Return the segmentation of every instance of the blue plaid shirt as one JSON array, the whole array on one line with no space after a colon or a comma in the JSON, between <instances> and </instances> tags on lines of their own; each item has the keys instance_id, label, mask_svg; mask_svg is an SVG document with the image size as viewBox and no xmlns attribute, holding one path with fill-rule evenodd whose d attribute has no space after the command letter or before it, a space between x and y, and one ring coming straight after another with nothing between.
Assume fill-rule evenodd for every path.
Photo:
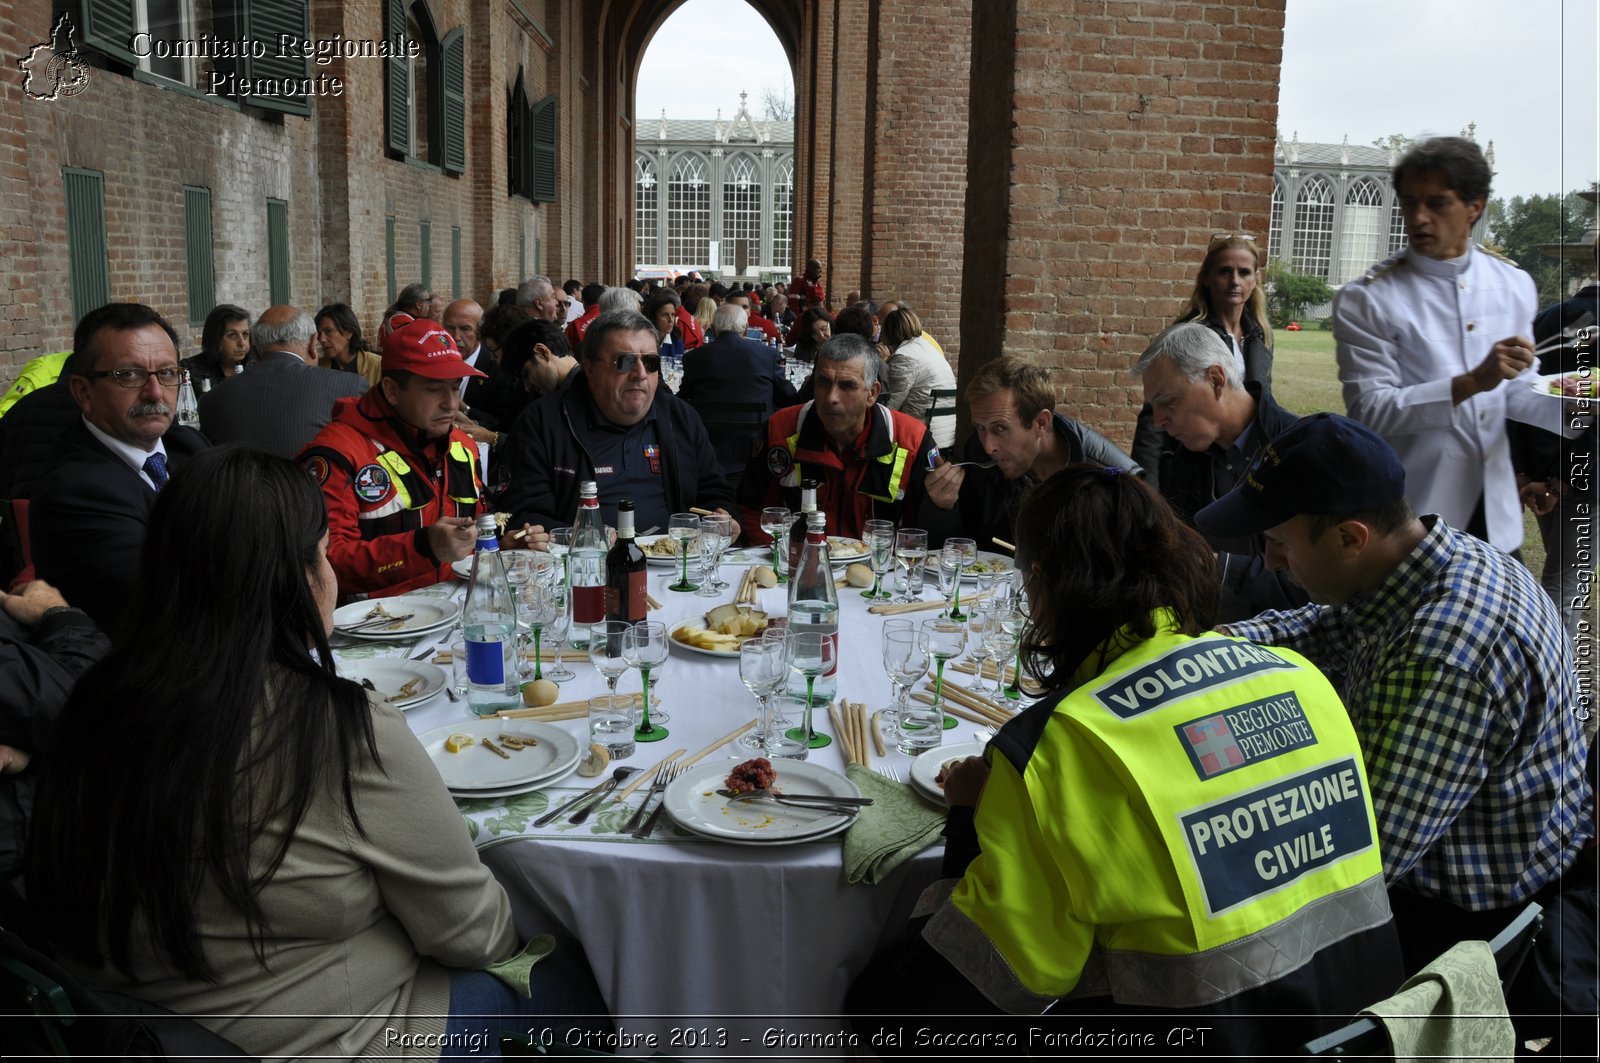
<instances>
[{"instance_id":1,"label":"blue plaid shirt","mask_svg":"<svg viewBox=\"0 0 1600 1063\"><path fill-rule=\"evenodd\" d=\"M1544 592L1518 561L1430 516L1427 535L1376 590L1338 607L1314 605L1229 624L1226 630L1253 642L1297 649L1320 667L1343 696L1366 758L1388 882L1474 910L1501 908L1523 902L1566 869L1593 831L1590 787L1584 771L1588 742L1583 731L1572 657L1558 615Z\"/></svg>"}]
</instances>

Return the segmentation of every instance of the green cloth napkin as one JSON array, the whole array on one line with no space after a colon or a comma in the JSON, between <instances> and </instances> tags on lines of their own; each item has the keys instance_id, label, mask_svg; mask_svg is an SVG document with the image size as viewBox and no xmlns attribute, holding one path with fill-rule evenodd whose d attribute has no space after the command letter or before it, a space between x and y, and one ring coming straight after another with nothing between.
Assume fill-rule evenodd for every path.
<instances>
[{"instance_id":1,"label":"green cloth napkin","mask_svg":"<svg viewBox=\"0 0 1600 1063\"><path fill-rule=\"evenodd\" d=\"M506 960L487 966L484 970L498 978L524 998L531 998L531 973L533 966L549 955L555 949L555 938L549 934L542 934L534 937L515 955Z\"/></svg>"},{"instance_id":2,"label":"green cloth napkin","mask_svg":"<svg viewBox=\"0 0 1600 1063\"><path fill-rule=\"evenodd\" d=\"M1461 941L1409 979L1395 995L1363 1010L1376 1018L1389 1034L1396 1061L1450 1058L1512 1062L1516 1046L1515 1031L1507 1012L1494 957L1485 941Z\"/></svg>"},{"instance_id":3,"label":"green cloth napkin","mask_svg":"<svg viewBox=\"0 0 1600 1063\"><path fill-rule=\"evenodd\" d=\"M945 822L945 811L921 797L909 785L891 781L861 765L852 764L847 767L846 775L874 804L861 810L845 836L844 865L848 883L877 884L907 860L939 839Z\"/></svg>"}]
</instances>

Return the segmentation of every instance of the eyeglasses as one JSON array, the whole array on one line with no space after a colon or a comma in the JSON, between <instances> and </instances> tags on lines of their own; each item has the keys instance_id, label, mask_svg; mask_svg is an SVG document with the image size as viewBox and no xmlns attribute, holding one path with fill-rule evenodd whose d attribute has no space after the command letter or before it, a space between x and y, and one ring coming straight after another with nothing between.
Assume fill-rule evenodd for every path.
<instances>
[{"instance_id":1,"label":"eyeglasses","mask_svg":"<svg viewBox=\"0 0 1600 1063\"><path fill-rule=\"evenodd\" d=\"M615 356L608 364L601 358L591 359L608 365L619 374L630 374L642 360L646 372L650 374L657 374L660 370L661 359L659 354L650 354L640 355L632 353L625 353Z\"/></svg>"},{"instance_id":2,"label":"eyeglasses","mask_svg":"<svg viewBox=\"0 0 1600 1063\"><path fill-rule=\"evenodd\" d=\"M148 379L154 376L162 387L177 387L181 382L183 370L175 365L152 371L136 368L122 368L110 370L86 372L82 375L90 379L111 378L118 386L129 389L138 389L144 387Z\"/></svg>"},{"instance_id":3,"label":"eyeglasses","mask_svg":"<svg viewBox=\"0 0 1600 1063\"><path fill-rule=\"evenodd\" d=\"M1246 233L1213 233L1211 239L1212 243L1225 241L1233 239L1238 239L1252 243L1256 243L1256 239L1253 235Z\"/></svg>"}]
</instances>

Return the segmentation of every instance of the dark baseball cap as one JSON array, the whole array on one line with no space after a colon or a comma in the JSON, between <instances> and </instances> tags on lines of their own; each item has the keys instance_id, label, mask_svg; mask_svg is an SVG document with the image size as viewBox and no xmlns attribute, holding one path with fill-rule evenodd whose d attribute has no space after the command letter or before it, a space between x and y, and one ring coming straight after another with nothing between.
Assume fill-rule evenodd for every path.
<instances>
[{"instance_id":1,"label":"dark baseball cap","mask_svg":"<svg viewBox=\"0 0 1600 1063\"><path fill-rule=\"evenodd\" d=\"M1405 473L1395 452L1379 435L1361 423L1336 414L1320 413L1304 417L1267 444L1241 481L1229 493L1197 512L1195 522L1203 533L1218 538L1238 538L1256 534L1299 515L1347 516L1380 510L1401 500L1405 493Z\"/></svg>"}]
</instances>

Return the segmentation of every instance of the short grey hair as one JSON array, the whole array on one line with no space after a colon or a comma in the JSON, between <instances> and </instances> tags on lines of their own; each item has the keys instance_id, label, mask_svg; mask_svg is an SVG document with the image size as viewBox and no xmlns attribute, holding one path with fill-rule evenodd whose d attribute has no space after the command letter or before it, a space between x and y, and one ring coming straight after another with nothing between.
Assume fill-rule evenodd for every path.
<instances>
[{"instance_id":1,"label":"short grey hair","mask_svg":"<svg viewBox=\"0 0 1600 1063\"><path fill-rule=\"evenodd\" d=\"M858 361L862 362L864 383L869 387L880 382L883 363L874 347L863 337L854 333L843 333L834 336L816 349L817 358L839 363Z\"/></svg>"},{"instance_id":2,"label":"short grey hair","mask_svg":"<svg viewBox=\"0 0 1600 1063\"><path fill-rule=\"evenodd\" d=\"M1237 360L1232 350L1211 328L1197 321L1190 321L1167 327L1156 335L1133 367L1132 372L1135 377L1142 377L1157 360L1166 359L1190 382L1202 381L1211 366L1222 368L1227 388L1239 391L1243 386Z\"/></svg>"},{"instance_id":3,"label":"short grey hair","mask_svg":"<svg viewBox=\"0 0 1600 1063\"><path fill-rule=\"evenodd\" d=\"M532 307L538 299L555 290L555 286L548 276L536 275L522 282L517 289L516 298L516 304L520 307Z\"/></svg>"},{"instance_id":4,"label":"short grey hair","mask_svg":"<svg viewBox=\"0 0 1600 1063\"><path fill-rule=\"evenodd\" d=\"M748 326L748 312L741 305L729 301L718 307L714 313L711 328L714 334L731 333L742 336Z\"/></svg>"},{"instance_id":5,"label":"short grey hair","mask_svg":"<svg viewBox=\"0 0 1600 1063\"><path fill-rule=\"evenodd\" d=\"M304 353L316 331L315 321L309 312L301 309L294 318L275 326L269 325L259 318L250 328L252 347L255 351L264 353L275 348L288 347L296 353Z\"/></svg>"},{"instance_id":6,"label":"short grey hair","mask_svg":"<svg viewBox=\"0 0 1600 1063\"><path fill-rule=\"evenodd\" d=\"M637 292L626 287L606 287L597 301L597 305L600 313L628 310L639 312L643 302L642 296Z\"/></svg>"},{"instance_id":7,"label":"short grey hair","mask_svg":"<svg viewBox=\"0 0 1600 1063\"><path fill-rule=\"evenodd\" d=\"M636 310L614 310L600 313L590 324L585 332L582 343L582 357L585 361L597 355L604 345L608 335L614 332L649 332L653 339L657 335L653 323Z\"/></svg>"}]
</instances>

